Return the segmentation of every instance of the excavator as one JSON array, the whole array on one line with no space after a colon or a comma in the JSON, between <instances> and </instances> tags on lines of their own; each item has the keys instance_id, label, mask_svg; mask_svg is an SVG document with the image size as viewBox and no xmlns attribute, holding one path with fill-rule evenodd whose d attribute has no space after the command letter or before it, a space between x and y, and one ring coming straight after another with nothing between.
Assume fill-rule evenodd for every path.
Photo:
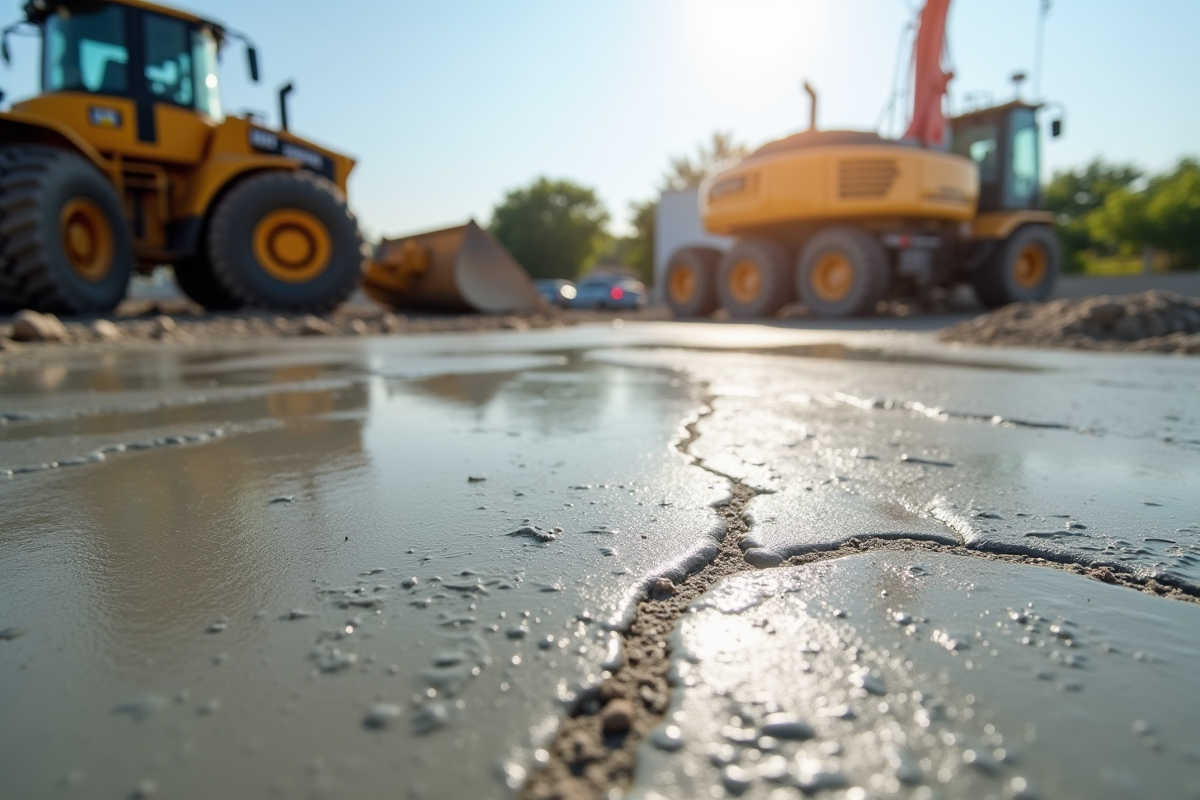
<instances>
[{"instance_id":1,"label":"excavator","mask_svg":"<svg viewBox=\"0 0 1200 800\"><path fill-rule=\"evenodd\" d=\"M941 65L950 0L927 0L921 12L914 50L913 111L908 129L900 140L889 140L869 131L816 130L816 93L806 84L813 105L809 130L771 142L705 180L700 187L700 213L706 231L735 238L727 253L711 247L684 247L670 256L664 278L666 302L677 317L705 317L722 308L733 318L769 318L797 300L815 317L836 318L873 313L884 300L968 282L985 308L1048 298L1062 264L1052 213L1041 209L1039 105L1018 100L946 119L942 103L953 75ZM1061 135L1061 119L1054 119L1050 132Z\"/></svg>"},{"instance_id":2,"label":"excavator","mask_svg":"<svg viewBox=\"0 0 1200 800\"><path fill-rule=\"evenodd\" d=\"M287 102L291 82L280 89L280 128L269 128L255 113L225 114L220 103L217 57L232 39L245 43L249 78L258 81L258 53L247 37L207 18L144 0L32 0L24 6L24 19L2 31L3 59L8 63L10 34L36 34L42 42L42 92L0 113L0 311L24 308L72 315L112 311L126 295L132 274L170 264L181 291L209 310L254 307L300 312L330 310L351 295L366 272L370 296L392 306L446 310L506 312L542 308L533 282L501 245L474 223L385 243L371 258L345 196L354 159L296 135L288 129Z\"/></svg>"}]
</instances>

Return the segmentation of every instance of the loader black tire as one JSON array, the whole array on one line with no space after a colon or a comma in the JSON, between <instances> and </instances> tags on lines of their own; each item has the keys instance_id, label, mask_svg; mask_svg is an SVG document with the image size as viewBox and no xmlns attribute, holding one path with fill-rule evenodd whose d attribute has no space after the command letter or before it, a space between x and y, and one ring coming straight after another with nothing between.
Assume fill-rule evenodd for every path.
<instances>
[{"instance_id":1,"label":"loader black tire","mask_svg":"<svg viewBox=\"0 0 1200 800\"><path fill-rule=\"evenodd\" d=\"M665 299L674 316L678 318L701 318L710 316L720 305L716 290L716 274L721 252L713 248L701 247L688 247L675 252L669 260L665 276Z\"/></svg>"},{"instance_id":2,"label":"loader black tire","mask_svg":"<svg viewBox=\"0 0 1200 800\"><path fill-rule=\"evenodd\" d=\"M331 180L305 171L274 171L252 175L236 185L219 201L210 222L206 244L213 275L221 287L241 305L298 312L325 312L337 306L349 296L360 280L365 259L361 234L343 194Z\"/></svg>"},{"instance_id":3,"label":"loader black tire","mask_svg":"<svg viewBox=\"0 0 1200 800\"><path fill-rule=\"evenodd\" d=\"M44 312L75 314L108 312L125 298L134 265L133 241L117 193L107 178L87 159L71 151L39 145L12 145L0 147L0 308L22 307Z\"/></svg>"},{"instance_id":4,"label":"loader black tire","mask_svg":"<svg viewBox=\"0 0 1200 800\"><path fill-rule=\"evenodd\" d=\"M1002 243L995 254L977 269L972 278L973 287L978 300L989 310L1014 302L1041 301L1047 299L1053 290L1061 268L1062 256L1057 236L1049 226L1038 224L1021 226Z\"/></svg>"},{"instance_id":5,"label":"loader black tire","mask_svg":"<svg viewBox=\"0 0 1200 800\"><path fill-rule=\"evenodd\" d=\"M760 238L747 238L739 241L722 257L718 268L717 291L722 306L734 319L749 319L773 317L794 298L788 253L782 245L770 239Z\"/></svg>"},{"instance_id":6,"label":"loader black tire","mask_svg":"<svg viewBox=\"0 0 1200 800\"><path fill-rule=\"evenodd\" d=\"M225 289L212 272L211 266L206 259L198 257L175 263L172 268L177 286L188 298L209 311L224 311L233 310L239 307L239 302Z\"/></svg>"},{"instance_id":7,"label":"loader black tire","mask_svg":"<svg viewBox=\"0 0 1200 800\"><path fill-rule=\"evenodd\" d=\"M891 272L886 251L876 237L864 230L852 227L835 227L820 231L811 237L803 247L796 265L795 277L797 293L812 316L824 318L839 318L872 314L878 302L885 299L890 288Z\"/></svg>"}]
</instances>

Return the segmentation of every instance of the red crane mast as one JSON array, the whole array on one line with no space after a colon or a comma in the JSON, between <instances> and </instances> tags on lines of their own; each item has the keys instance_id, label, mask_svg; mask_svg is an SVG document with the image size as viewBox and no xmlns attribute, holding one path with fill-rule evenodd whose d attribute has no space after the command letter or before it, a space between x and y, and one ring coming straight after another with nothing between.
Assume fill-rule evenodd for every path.
<instances>
[{"instance_id":1,"label":"red crane mast","mask_svg":"<svg viewBox=\"0 0 1200 800\"><path fill-rule=\"evenodd\" d=\"M943 71L941 58L944 47L946 23L951 0L927 0L920 17L918 32L914 48L915 65L912 119L903 138L919 141L924 147L940 147L945 143L946 121L942 108L942 101L954 73Z\"/></svg>"}]
</instances>

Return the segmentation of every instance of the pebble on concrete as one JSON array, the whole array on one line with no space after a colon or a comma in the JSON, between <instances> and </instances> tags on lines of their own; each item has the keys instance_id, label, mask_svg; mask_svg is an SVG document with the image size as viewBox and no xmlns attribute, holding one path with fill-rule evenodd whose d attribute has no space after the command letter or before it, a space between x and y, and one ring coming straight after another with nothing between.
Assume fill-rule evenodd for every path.
<instances>
[{"instance_id":1,"label":"pebble on concrete","mask_svg":"<svg viewBox=\"0 0 1200 800\"><path fill-rule=\"evenodd\" d=\"M332 325L319 317L312 315L305 316L300 324L299 331L301 335L312 336L319 336L332 335L335 331Z\"/></svg>"},{"instance_id":2,"label":"pebble on concrete","mask_svg":"<svg viewBox=\"0 0 1200 800\"><path fill-rule=\"evenodd\" d=\"M120 339L122 335L120 328L111 321L104 319L98 319L93 322L90 327L93 336L102 341L114 341Z\"/></svg>"},{"instance_id":3,"label":"pebble on concrete","mask_svg":"<svg viewBox=\"0 0 1200 800\"><path fill-rule=\"evenodd\" d=\"M60 342L65 341L69 338L67 329L55 315L49 313L45 314L26 309L17 313L13 319L12 326L13 330L12 338L18 341L37 342Z\"/></svg>"},{"instance_id":4,"label":"pebble on concrete","mask_svg":"<svg viewBox=\"0 0 1200 800\"><path fill-rule=\"evenodd\" d=\"M623 698L616 698L609 702L604 708L601 714L602 728L606 735L623 735L628 733L632 727L635 716L635 708L630 700Z\"/></svg>"}]
</instances>

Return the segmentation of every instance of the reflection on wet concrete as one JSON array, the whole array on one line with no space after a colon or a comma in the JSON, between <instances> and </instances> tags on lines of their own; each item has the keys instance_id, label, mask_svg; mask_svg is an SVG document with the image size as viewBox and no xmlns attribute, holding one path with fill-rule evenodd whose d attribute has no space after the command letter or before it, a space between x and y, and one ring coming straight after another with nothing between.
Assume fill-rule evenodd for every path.
<instances>
[{"instance_id":1,"label":"reflection on wet concrete","mask_svg":"<svg viewBox=\"0 0 1200 800\"><path fill-rule=\"evenodd\" d=\"M673 671L680 688L663 724L676 728L669 740L655 735L643 746L633 798L780 797L842 789L844 797L1184 797L1200 793L1200 740L1192 720L1198 700L1193 675L1200 648L1188 632L1200 623L1200 606L1152 597L1052 569L1009 565L944 554L885 551L724 579L685 615L676 638Z\"/></svg>"},{"instance_id":2,"label":"reflection on wet concrete","mask_svg":"<svg viewBox=\"0 0 1200 800\"><path fill-rule=\"evenodd\" d=\"M0 469L48 463L123 444L99 462L0 477L0 631L25 631L0 642L0 797L43 796L69 786L85 796L127 796L149 780L163 796L315 796L503 797L520 779L562 715L619 662L612 631L650 575L680 573L710 557L721 529L710 505L729 491L728 482L688 463L672 445L705 401L713 405L690 449L709 468L767 491L752 502L747 557L759 567L856 536L905 536L1000 549L1009 543L1062 558L1113 564L1182 584L1197 580L1200 512L1194 491L1200 413L1190 401L1200 381L1195 368L1166 358L960 353L950 365L913 344L903 364L857 358L892 346L866 336L832 346L791 332L628 325L623 331L577 330L535 335L284 343L213 351L161 350L0 371ZM931 621L969 569L947 568L919 584L897 571L864 571L860 614L889 614L881 592ZM878 708L858 711L866 738L896 730ZM1061 424L1059 429L992 423L994 417ZM786 345L799 348L785 355L749 351ZM745 350L696 353L685 345ZM508 535L528 527L548 536ZM857 648L878 654L876 639Z\"/></svg>"},{"instance_id":3,"label":"reflection on wet concrete","mask_svg":"<svg viewBox=\"0 0 1200 800\"><path fill-rule=\"evenodd\" d=\"M588 363L578 355L462 357L453 375L432 376L429 357L368 356L351 346L341 360L230 354L228 375L214 358L188 360L167 371L127 357L115 372L104 414L75 415L61 396L58 417L6 425L0 463L23 463L119 441L142 442L202 428L226 431L219 439L110 453L104 462L11 476L0 485L0 609L29 632L0 648L0 796L39 796L67 783L92 796L126 796L146 781L175 796L391 792L402 774L409 796L499 797L563 708L602 673L611 635L604 621L619 615L648 574L675 569L710 546L717 522L708 505L726 487L685 462L670 446L678 422L696 403L689 387L661 372ZM193 367L221 385L193 403L145 408L189 393ZM504 535L526 522L565 531L546 545ZM158 376L148 397L138 390L149 371ZM71 399L85 410L95 401L84 391ZM464 775L449 762L485 765Z\"/></svg>"},{"instance_id":4,"label":"reflection on wet concrete","mask_svg":"<svg viewBox=\"0 0 1200 800\"><path fill-rule=\"evenodd\" d=\"M674 366L712 387L714 411L699 426L701 436L691 450L709 467L764 491L748 507L753 529L743 544L752 563L765 567L808 551L832 549L854 537L903 537L964 544L989 552L1035 555L1062 562L1108 566L1200 593L1200 454L1200 411L1189 401L1200 384L1200 365L1181 359L1078 356L1038 359L1039 372L972 369L956 364L923 370L887 361L863 366L831 360L645 350L593 353L591 358L626 364ZM1114 370L1125 376L1120 387L1110 386Z\"/></svg>"}]
</instances>

